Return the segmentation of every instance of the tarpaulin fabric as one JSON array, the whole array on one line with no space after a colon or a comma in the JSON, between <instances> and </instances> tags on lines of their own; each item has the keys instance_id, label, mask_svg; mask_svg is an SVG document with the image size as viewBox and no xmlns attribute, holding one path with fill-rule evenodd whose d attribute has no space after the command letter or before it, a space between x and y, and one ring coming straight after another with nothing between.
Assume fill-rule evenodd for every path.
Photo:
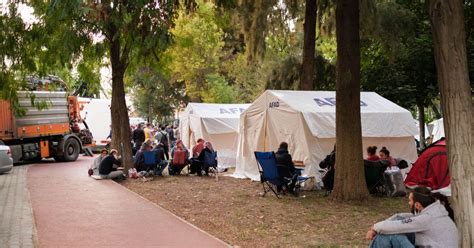
<instances>
[{"instance_id":1,"label":"tarpaulin fabric","mask_svg":"<svg viewBox=\"0 0 474 248\"><path fill-rule=\"evenodd\" d=\"M289 150L294 160L303 162L305 166L304 174L310 176L319 176L319 171L318 163L331 152L335 143L335 92L325 91L287 91L267 90L241 115L240 122L239 144L237 150L237 163L236 170L233 176L239 178L250 178L254 180L259 180L258 168L252 152L256 151L269 151L276 150L280 142L286 141L289 145ZM410 112L390 101L373 92L361 92L361 101L360 105L363 141L362 154L365 154L365 147L374 145L380 148L384 146L391 151L391 156L403 158L408 161L415 161L417 156L414 136L418 131Z\"/></svg>"},{"instance_id":2,"label":"tarpaulin fabric","mask_svg":"<svg viewBox=\"0 0 474 248\"><path fill-rule=\"evenodd\" d=\"M180 137L186 147L191 148L196 144L197 139L201 138L212 143L215 150L218 150L218 159L219 167L235 167L235 161L238 141L239 121L240 115L251 104L220 104L198 103L189 103L184 111L180 115Z\"/></svg>"},{"instance_id":3,"label":"tarpaulin fabric","mask_svg":"<svg viewBox=\"0 0 474 248\"><path fill-rule=\"evenodd\" d=\"M436 190L447 187L450 183L450 176L448 164L448 160L445 141L444 138L426 148L420 155L407 175L405 181L405 185L410 188L420 186L424 186Z\"/></svg>"},{"instance_id":4,"label":"tarpaulin fabric","mask_svg":"<svg viewBox=\"0 0 474 248\"><path fill-rule=\"evenodd\" d=\"M435 142L439 140L444 137L445 137L445 132L444 127L443 118L441 118L439 119L434 121L429 124L433 126L432 133L431 133L433 137L432 141Z\"/></svg>"}]
</instances>

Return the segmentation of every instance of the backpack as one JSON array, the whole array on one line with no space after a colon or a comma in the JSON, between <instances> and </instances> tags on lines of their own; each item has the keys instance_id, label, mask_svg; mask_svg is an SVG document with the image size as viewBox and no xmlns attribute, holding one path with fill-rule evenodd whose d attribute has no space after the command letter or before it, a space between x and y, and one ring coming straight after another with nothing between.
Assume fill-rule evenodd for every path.
<instances>
[{"instance_id":1,"label":"backpack","mask_svg":"<svg viewBox=\"0 0 474 248\"><path fill-rule=\"evenodd\" d=\"M168 140L167 133L161 130L155 135L155 139L161 143L166 146L168 145Z\"/></svg>"}]
</instances>

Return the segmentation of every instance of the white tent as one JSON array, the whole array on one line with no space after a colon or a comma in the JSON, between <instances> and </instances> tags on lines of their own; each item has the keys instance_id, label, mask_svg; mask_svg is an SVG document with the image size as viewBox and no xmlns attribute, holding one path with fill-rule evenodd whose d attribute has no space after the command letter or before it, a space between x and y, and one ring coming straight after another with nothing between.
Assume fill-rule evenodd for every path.
<instances>
[{"instance_id":1,"label":"white tent","mask_svg":"<svg viewBox=\"0 0 474 248\"><path fill-rule=\"evenodd\" d=\"M432 134L433 138L432 139L432 142L436 142L437 141L443 137L445 137L445 132L444 127L443 118L440 118L440 119L433 121L429 124L433 126Z\"/></svg>"},{"instance_id":2,"label":"white tent","mask_svg":"<svg viewBox=\"0 0 474 248\"><path fill-rule=\"evenodd\" d=\"M418 130L417 131L415 135L414 136L415 139L419 141L420 139L419 125L419 121L418 120L414 120L416 126ZM425 123L424 128L425 139L430 137L431 136L429 131L428 124L427 126Z\"/></svg>"},{"instance_id":3,"label":"white tent","mask_svg":"<svg viewBox=\"0 0 474 248\"><path fill-rule=\"evenodd\" d=\"M267 151L276 150L280 142L285 141L289 143L289 151L295 161L302 161L305 166L304 174L315 177L318 173L318 164L332 150L335 143L335 92L319 91L281 91L267 90L241 115L241 119L236 170L233 176L240 178L249 178L253 180L259 180L259 174L257 164L254 155L254 151ZM373 92L361 92L361 114L363 141L363 153L365 157L365 148L371 145L376 145L379 149L385 145L393 157L401 157L410 161L415 161L417 157L416 146L414 139L417 129L409 111L401 107Z\"/></svg>"},{"instance_id":4,"label":"white tent","mask_svg":"<svg viewBox=\"0 0 474 248\"><path fill-rule=\"evenodd\" d=\"M189 103L184 112L180 113L180 135L185 146L190 149L195 145L197 139L201 138L212 143L214 148L218 153L218 162L220 167L231 167L235 166L236 149L238 142L239 119L241 114L251 104L219 104L197 103Z\"/></svg>"},{"instance_id":5,"label":"white tent","mask_svg":"<svg viewBox=\"0 0 474 248\"><path fill-rule=\"evenodd\" d=\"M81 116L87 124L90 130L97 145L106 145L106 139L110 132L111 118L111 109L110 111L111 104L111 100L107 99L81 98L79 98L79 102L83 104L83 108L81 110Z\"/></svg>"}]
</instances>

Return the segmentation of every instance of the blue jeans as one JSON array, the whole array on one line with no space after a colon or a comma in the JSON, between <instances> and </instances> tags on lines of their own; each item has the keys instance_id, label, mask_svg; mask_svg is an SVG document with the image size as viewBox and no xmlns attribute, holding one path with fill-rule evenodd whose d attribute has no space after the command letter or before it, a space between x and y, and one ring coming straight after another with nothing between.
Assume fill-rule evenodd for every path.
<instances>
[{"instance_id":1,"label":"blue jeans","mask_svg":"<svg viewBox=\"0 0 474 248\"><path fill-rule=\"evenodd\" d=\"M398 248L414 248L415 240L415 234L413 233L409 233L407 234L393 234L391 235L377 234L375 238L371 243L368 248L391 248L389 247Z\"/></svg>"}]
</instances>

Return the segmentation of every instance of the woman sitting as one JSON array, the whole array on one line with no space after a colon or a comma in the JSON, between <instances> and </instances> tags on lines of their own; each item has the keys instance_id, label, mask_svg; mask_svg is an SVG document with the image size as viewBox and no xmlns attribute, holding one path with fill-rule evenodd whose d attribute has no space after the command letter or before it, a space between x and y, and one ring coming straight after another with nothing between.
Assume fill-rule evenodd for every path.
<instances>
[{"instance_id":1,"label":"woman sitting","mask_svg":"<svg viewBox=\"0 0 474 248\"><path fill-rule=\"evenodd\" d=\"M149 145L147 142L143 142L140 149L135 155L134 162L134 167L136 168L137 172L143 171L147 171L147 167L145 164L145 160L144 153L151 150Z\"/></svg>"},{"instance_id":2,"label":"woman sitting","mask_svg":"<svg viewBox=\"0 0 474 248\"><path fill-rule=\"evenodd\" d=\"M396 165L397 163L394 158L390 156L390 152L389 151L386 147L382 147L382 148L379 152L380 160L388 162L388 165L387 170L395 170L399 168Z\"/></svg>"},{"instance_id":3,"label":"woman sitting","mask_svg":"<svg viewBox=\"0 0 474 248\"><path fill-rule=\"evenodd\" d=\"M189 156L189 152L182 142L182 140L177 140L176 143L176 147L171 151L171 155L172 159L170 164L169 167L169 174L171 175L175 175L175 174L179 175L181 171L189 162L188 160Z\"/></svg>"},{"instance_id":4,"label":"woman sitting","mask_svg":"<svg viewBox=\"0 0 474 248\"><path fill-rule=\"evenodd\" d=\"M380 158L377 154L376 156L377 147L375 146L371 146L367 147L367 156L366 160L373 161L379 161L380 159Z\"/></svg>"},{"instance_id":5,"label":"woman sitting","mask_svg":"<svg viewBox=\"0 0 474 248\"><path fill-rule=\"evenodd\" d=\"M198 160L202 166L201 165L201 169L197 171L197 173L200 177L204 172L207 176L209 173L209 169L212 168L217 171L218 162L217 161L217 153L213 148L212 144L209 142L205 142L204 147L204 148L200 153L198 159Z\"/></svg>"}]
</instances>

